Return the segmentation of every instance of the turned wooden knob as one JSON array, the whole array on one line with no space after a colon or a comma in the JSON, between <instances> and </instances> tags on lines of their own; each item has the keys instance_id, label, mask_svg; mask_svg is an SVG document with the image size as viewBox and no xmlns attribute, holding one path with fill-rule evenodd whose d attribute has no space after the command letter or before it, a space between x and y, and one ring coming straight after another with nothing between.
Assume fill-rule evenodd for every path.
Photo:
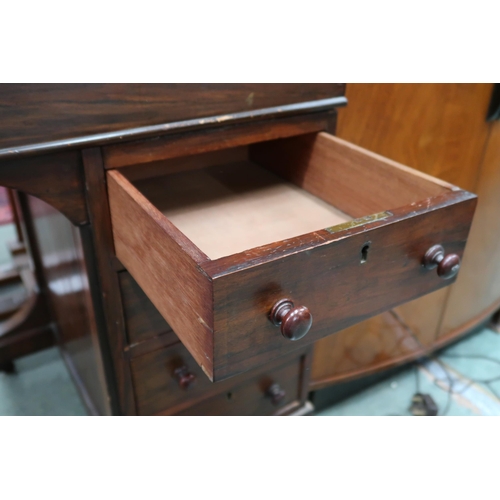
<instances>
[{"instance_id":1,"label":"turned wooden knob","mask_svg":"<svg viewBox=\"0 0 500 500\"><path fill-rule=\"evenodd\" d=\"M267 389L266 394L266 396L270 398L272 403L275 405L277 405L285 398L286 394L285 392L278 383L274 383Z\"/></svg>"},{"instance_id":2,"label":"turned wooden knob","mask_svg":"<svg viewBox=\"0 0 500 500\"><path fill-rule=\"evenodd\" d=\"M196 378L194 374L190 372L186 365L182 365L184 366L179 367L174 370L174 375L180 387L185 390L189 388L195 382Z\"/></svg>"},{"instance_id":3,"label":"turned wooden knob","mask_svg":"<svg viewBox=\"0 0 500 500\"><path fill-rule=\"evenodd\" d=\"M424 264L427 269L433 269L437 267L437 275L444 279L449 279L454 277L458 273L460 266L460 257L456 254L445 254L443 246L439 245L433 245L426 253L424 257Z\"/></svg>"},{"instance_id":4,"label":"turned wooden knob","mask_svg":"<svg viewBox=\"0 0 500 500\"><path fill-rule=\"evenodd\" d=\"M280 326L282 335L286 338L293 341L301 339L307 334L311 327L313 318L308 308L304 306L300 306L295 308L293 302L289 299L282 299L275 304L272 309L270 315L270 319L276 326Z\"/></svg>"}]
</instances>

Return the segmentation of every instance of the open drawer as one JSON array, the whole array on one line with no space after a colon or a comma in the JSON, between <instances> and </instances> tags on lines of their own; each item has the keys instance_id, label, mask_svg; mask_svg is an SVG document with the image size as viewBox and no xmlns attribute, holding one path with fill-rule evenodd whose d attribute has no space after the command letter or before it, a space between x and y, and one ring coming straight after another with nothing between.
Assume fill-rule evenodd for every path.
<instances>
[{"instance_id":1,"label":"open drawer","mask_svg":"<svg viewBox=\"0 0 500 500\"><path fill-rule=\"evenodd\" d=\"M182 161L155 164L153 178L134 168L108 171L108 190L116 254L212 381L221 380L257 366L381 312L453 282L463 253L476 202L474 195L322 132L254 144L231 153L193 156Z\"/></svg>"}]
</instances>

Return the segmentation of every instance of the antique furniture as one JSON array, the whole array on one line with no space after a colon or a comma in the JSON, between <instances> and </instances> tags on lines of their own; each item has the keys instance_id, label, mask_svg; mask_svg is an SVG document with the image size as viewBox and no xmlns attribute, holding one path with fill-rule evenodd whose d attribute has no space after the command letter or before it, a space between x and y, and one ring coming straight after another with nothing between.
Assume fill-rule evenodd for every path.
<instances>
[{"instance_id":1,"label":"antique furniture","mask_svg":"<svg viewBox=\"0 0 500 500\"><path fill-rule=\"evenodd\" d=\"M369 318L399 306L427 294L441 294L456 279L476 204L476 195L335 136L337 109L346 104L343 84L276 84L158 85L136 84L46 85L0 85L0 184L17 190L25 235L42 300L46 303L47 320L90 413L135 415L302 414L311 411L309 392L346 374L330 359L345 354L345 345L329 348L330 340ZM379 369L365 363L361 370ZM398 325L392 329L398 341Z\"/></svg>"}]
</instances>

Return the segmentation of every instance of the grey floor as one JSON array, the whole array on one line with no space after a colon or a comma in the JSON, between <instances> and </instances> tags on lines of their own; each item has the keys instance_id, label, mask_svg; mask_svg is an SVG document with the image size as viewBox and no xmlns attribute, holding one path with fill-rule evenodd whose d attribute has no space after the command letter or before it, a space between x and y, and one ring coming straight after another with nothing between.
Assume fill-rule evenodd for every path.
<instances>
[{"instance_id":1,"label":"grey floor","mask_svg":"<svg viewBox=\"0 0 500 500\"><path fill-rule=\"evenodd\" d=\"M84 407L57 348L53 348L19 359L15 363L17 373L11 374L0 372L0 415L88 415ZM8 269L13 265L6 243L16 240L16 233L14 225L0 225L0 270Z\"/></svg>"},{"instance_id":2,"label":"grey floor","mask_svg":"<svg viewBox=\"0 0 500 500\"><path fill-rule=\"evenodd\" d=\"M488 329L483 329L440 353L439 357L430 359L424 363L412 365L400 373L316 414L320 416L347 416L410 415L409 406L414 392L429 393L439 407L439 414L454 416L479 415L500 415L500 335ZM0 373L0 415L87 415L80 399L56 347L22 358L16 362L17 374Z\"/></svg>"},{"instance_id":3,"label":"grey floor","mask_svg":"<svg viewBox=\"0 0 500 500\"><path fill-rule=\"evenodd\" d=\"M428 394L436 401L440 415L500 415L500 334L485 328L443 351L438 356L410 366L396 375L317 413L318 416L364 415L368 416L385 415L410 415L411 397L417 392ZM0 415L83 415L87 414L58 350L53 348L16 360L16 374L0 373ZM0 268L10 266L10 256L4 243L15 238L15 228L11 225L1 225L0 230Z\"/></svg>"},{"instance_id":4,"label":"grey floor","mask_svg":"<svg viewBox=\"0 0 500 500\"><path fill-rule=\"evenodd\" d=\"M328 408L316 413L319 416L356 416L411 415L410 408L412 396L417 392L431 395L438 407L438 415L460 416L475 415L500 415L500 334L485 327L439 353L438 357L432 357L421 363L417 363L394 376L376 384Z\"/></svg>"},{"instance_id":5,"label":"grey floor","mask_svg":"<svg viewBox=\"0 0 500 500\"><path fill-rule=\"evenodd\" d=\"M33 416L52 415L88 415L82 403L65 365L56 348L52 348L18 359L15 364L18 373L12 374L0 372L0 415L29 415Z\"/></svg>"}]
</instances>

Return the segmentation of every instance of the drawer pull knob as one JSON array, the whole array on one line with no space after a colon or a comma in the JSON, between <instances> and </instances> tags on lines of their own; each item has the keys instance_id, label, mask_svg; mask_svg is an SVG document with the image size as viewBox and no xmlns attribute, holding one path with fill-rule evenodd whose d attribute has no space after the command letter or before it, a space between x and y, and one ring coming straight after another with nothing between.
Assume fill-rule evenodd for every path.
<instances>
[{"instance_id":1,"label":"drawer pull knob","mask_svg":"<svg viewBox=\"0 0 500 500\"><path fill-rule=\"evenodd\" d=\"M185 390L189 388L195 382L196 376L188 370L187 366L184 365L174 370L174 375L180 387Z\"/></svg>"},{"instance_id":2,"label":"drawer pull knob","mask_svg":"<svg viewBox=\"0 0 500 500\"><path fill-rule=\"evenodd\" d=\"M307 334L311 327L313 319L312 315L307 307L301 306L295 308L293 302L289 299L284 299L277 302L273 307L270 314L270 318L273 324L281 327L281 332L284 337L293 341L301 339Z\"/></svg>"},{"instance_id":3,"label":"drawer pull knob","mask_svg":"<svg viewBox=\"0 0 500 500\"><path fill-rule=\"evenodd\" d=\"M443 246L439 245L433 245L426 253L424 257L424 266L428 269L433 269L437 267L437 275L444 279L449 279L454 277L458 273L460 266L460 257L456 254L445 254Z\"/></svg>"},{"instance_id":4,"label":"drawer pull knob","mask_svg":"<svg viewBox=\"0 0 500 500\"><path fill-rule=\"evenodd\" d=\"M286 394L285 392L278 383L273 383L267 390L266 392L266 396L270 398L273 405L278 405L285 398Z\"/></svg>"}]
</instances>

